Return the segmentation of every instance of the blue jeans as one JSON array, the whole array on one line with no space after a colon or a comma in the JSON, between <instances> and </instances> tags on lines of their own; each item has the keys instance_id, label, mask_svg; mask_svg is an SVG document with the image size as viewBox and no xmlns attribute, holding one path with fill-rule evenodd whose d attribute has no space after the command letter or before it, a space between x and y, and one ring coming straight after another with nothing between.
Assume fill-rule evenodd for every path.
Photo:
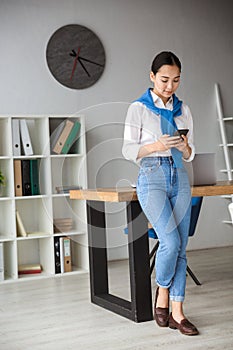
<instances>
[{"instance_id":1,"label":"blue jeans","mask_svg":"<svg viewBox=\"0 0 233 350\"><path fill-rule=\"evenodd\" d=\"M186 260L186 248L188 241L191 211L191 191L188 176L185 168L175 168L171 157L145 157L141 161L137 185L137 193L139 201L143 211L157 234L159 241L159 247L156 256L156 262L155 266L156 272L156 283L161 287L169 289L170 300L183 302L185 295L187 258Z\"/></svg>"}]
</instances>

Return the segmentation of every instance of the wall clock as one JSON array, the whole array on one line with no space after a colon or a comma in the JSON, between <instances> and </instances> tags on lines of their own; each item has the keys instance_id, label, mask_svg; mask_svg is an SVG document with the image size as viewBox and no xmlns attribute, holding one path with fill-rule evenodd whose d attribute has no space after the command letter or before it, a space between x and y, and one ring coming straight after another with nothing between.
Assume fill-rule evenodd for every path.
<instances>
[{"instance_id":1,"label":"wall clock","mask_svg":"<svg viewBox=\"0 0 233 350\"><path fill-rule=\"evenodd\" d=\"M83 89L91 86L98 81L104 71L105 63L105 50L99 38L93 31L82 25L71 24L62 27L55 31L48 42L46 50L46 58L49 69L53 76L58 82L67 87L73 89Z\"/></svg>"}]
</instances>

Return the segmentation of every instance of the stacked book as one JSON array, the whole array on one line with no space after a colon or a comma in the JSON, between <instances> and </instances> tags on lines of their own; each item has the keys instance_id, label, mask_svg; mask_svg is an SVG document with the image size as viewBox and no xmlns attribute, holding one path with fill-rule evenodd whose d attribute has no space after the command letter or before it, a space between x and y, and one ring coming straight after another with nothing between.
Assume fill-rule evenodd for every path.
<instances>
[{"instance_id":1,"label":"stacked book","mask_svg":"<svg viewBox=\"0 0 233 350\"><path fill-rule=\"evenodd\" d=\"M55 233L64 232L68 232L72 230L73 226L73 222L72 218L54 218L53 227L54 225L54 231Z\"/></svg>"},{"instance_id":2,"label":"stacked book","mask_svg":"<svg viewBox=\"0 0 233 350\"><path fill-rule=\"evenodd\" d=\"M69 185L67 186L58 186L55 188L57 193L59 194L63 194L61 193L66 194L70 192L68 191L74 190L78 190L82 189L82 186L76 185Z\"/></svg>"},{"instance_id":3,"label":"stacked book","mask_svg":"<svg viewBox=\"0 0 233 350\"><path fill-rule=\"evenodd\" d=\"M14 176L15 192L15 196L25 196L38 195L40 194L39 185L39 163L38 159L14 159Z\"/></svg>"},{"instance_id":4,"label":"stacked book","mask_svg":"<svg viewBox=\"0 0 233 350\"><path fill-rule=\"evenodd\" d=\"M67 119L58 125L58 126L53 132L51 135L50 140L51 150L51 154L67 154L74 143L77 140L81 124L77 120L75 121Z\"/></svg>"}]
</instances>

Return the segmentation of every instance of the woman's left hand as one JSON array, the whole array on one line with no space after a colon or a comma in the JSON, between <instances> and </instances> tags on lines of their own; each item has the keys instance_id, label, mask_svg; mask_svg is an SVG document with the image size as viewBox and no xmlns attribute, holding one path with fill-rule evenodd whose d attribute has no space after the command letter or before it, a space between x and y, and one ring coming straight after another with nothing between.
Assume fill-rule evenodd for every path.
<instances>
[{"instance_id":1,"label":"woman's left hand","mask_svg":"<svg viewBox=\"0 0 233 350\"><path fill-rule=\"evenodd\" d=\"M186 136L182 135L181 138L180 142L177 144L175 148L176 148L183 153L183 157L187 159L187 157L188 159L191 153L191 149L189 145L188 144L188 140Z\"/></svg>"}]
</instances>

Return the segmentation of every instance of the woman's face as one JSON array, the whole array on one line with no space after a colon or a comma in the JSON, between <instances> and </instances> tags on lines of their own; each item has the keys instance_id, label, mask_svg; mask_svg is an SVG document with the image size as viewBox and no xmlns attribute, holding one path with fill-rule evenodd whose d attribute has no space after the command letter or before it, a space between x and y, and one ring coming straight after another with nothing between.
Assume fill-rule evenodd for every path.
<instances>
[{"instance_id":1,"label":"woman's face","mask_svg":"<svg viewBox=\"0 0 233 350\"><path fill-rule=\"evenodd\" d=\"M150 78L154 85L154 87L153 91L162 99L165 104L168 100L177 89L179 85L180 81L180 72L179 68L175 65L162 65L155 75L152 71L150 74Z\"/></svg>"}]
</instances>

